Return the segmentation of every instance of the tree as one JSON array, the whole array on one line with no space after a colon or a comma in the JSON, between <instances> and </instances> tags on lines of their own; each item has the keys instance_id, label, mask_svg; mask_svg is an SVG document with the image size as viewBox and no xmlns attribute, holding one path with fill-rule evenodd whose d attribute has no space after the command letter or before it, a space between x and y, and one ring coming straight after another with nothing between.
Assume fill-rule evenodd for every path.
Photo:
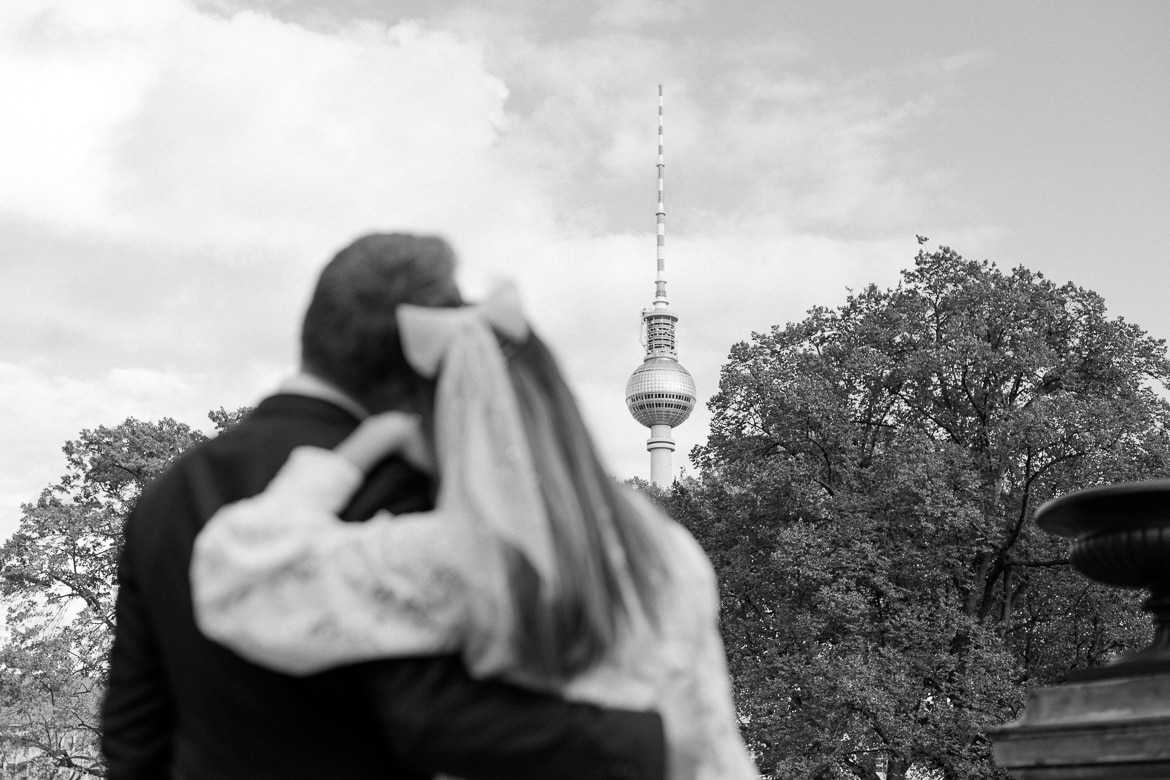
<instances>
[{"instance_id":1,"label":"tree","mask_svg":"<svg viewBox=\"0 0 1170 780\"><path fill-rule=\"evenodd\" d=\"M701 478L677 484L665 503L702 541L720 573L724 602L723 627L746 733L765 771L784 778L876 778L878 766L897 778L911 766L950 778L995 777L984 729L1016 715L1025 685L1053 682L1072 667L1098 664L1118 649L1139 643L1145 630L1132 595L1099 588L1068 571L1065 548L1030 523L1035 508L1047 498L1081 487L1163 474L1170 457L1167 437L1170 409L1158 393L1170 376L1164 345L1130 323L1108 317L1100 296L1071 284L1059 285L1021 267L1005 273L989 262L970 262L946 248L920 254L895 289L868 287L837 309L815 308L806 319L733 346L711 406L714 418L708 441L693 453Z\"/></svg>"},{"instance_id":2,"label":"tree","mask_svg":"<svg viewBox=\"0 0 1170 780\"><path fill-rule=\"evenodd\" d=\"M58 483L45 489L36 503L23 505L19 529L0 549L0 592L8 606L9 639L0 649L0 759L30 777L76 777L105 775L98 749L99 708L105 686L107 654L114 626L115 577L124 520L144 487L184 451L207 436L170 418L148 423L131 418L118 425L82 431L78 438L63 445L68 470ZM230 412L221 409L208 414L219 432L231 426L249 410Z\"/></svg>"}]
</instances>

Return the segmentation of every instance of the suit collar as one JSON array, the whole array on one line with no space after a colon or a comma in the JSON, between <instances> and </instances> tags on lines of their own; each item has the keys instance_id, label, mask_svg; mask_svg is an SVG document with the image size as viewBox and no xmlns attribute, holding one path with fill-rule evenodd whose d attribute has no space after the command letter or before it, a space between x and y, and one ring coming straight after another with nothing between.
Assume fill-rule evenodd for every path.
<instances>
[{"instance_id":1,"label":"suit collar","mask_svg":"<svg viewBox=\"0 0 1170 780\"><path fill-rule=\"evenodd\" d=\"M360 421L369 416L369 411L356 400L334 385L323 379L307 372L301 371L282 382L278 389L278 394L291 395L298 395L325 401L344 409Z\"/></svg>"},{"instance_id":2,"label":"suit collar","mask_svg":"<svg viewBox=\"0 0 1170 780\"><path fill-rule=\"evenodd\" d=\"M271 419L275 418L286 419L291 416L300 420L315 419L350 428L359 423L362 419L352 410L339 405L331 400L306 395L296 392L278 392L261 400L251 415L258 419Z\"/></svg>"}]
</instances>

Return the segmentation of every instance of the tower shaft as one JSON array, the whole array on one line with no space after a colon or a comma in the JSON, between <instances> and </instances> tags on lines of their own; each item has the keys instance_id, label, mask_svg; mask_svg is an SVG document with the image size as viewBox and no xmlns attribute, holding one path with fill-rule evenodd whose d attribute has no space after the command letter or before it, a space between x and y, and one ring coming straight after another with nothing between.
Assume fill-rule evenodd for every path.
<instances>
[{"instance_id":1,"label":"tower shaft","mask_svg":"<svg viewBox=\"0 0 1170 780\"><path fill-rule=\"evenodd\" d=\"M651 426L650 437L647 441L647 449L651 457L651 482L656 485L664 487L670 485L672 481L672 454L675 449L675 443L671 436L672 430L671 426L665 425Z\"/></svg>"}]
</instances>

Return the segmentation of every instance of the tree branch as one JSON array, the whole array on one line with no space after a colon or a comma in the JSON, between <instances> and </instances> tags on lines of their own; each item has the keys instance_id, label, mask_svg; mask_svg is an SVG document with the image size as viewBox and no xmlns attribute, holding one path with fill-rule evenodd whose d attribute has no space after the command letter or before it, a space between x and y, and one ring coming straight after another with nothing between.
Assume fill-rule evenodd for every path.
<instances>
[{"instance_id":1,"label":"tree branch","mask_svg":"<svg viewBox=\"0 0 1170 780\"><path fill-rule=\"evenodd\" d=\"M1016 567L1052 567L1070 565L1070 558L1055 559L1040 561L1032 561L1008 560L1005 564L1005 568Z\"/></svg>"}]
</instances>

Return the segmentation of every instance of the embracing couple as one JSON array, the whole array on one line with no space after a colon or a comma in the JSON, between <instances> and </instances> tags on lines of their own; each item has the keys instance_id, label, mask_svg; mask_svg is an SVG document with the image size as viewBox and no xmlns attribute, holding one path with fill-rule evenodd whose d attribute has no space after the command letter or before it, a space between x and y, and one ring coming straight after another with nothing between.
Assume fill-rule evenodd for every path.
<instances>
[{"instance_id":1,"label":"embracing couple","mask_svg":"<svg viewBox=\"0 0 1170 780\"><path fill-rule=\"evenodd\" d=\"M739 736L717 622L718 594L711 566L692 538L644 498L606 476L574 399L545 344L531 332L512 290L503 287L479 305L464 305L453 278L454 254L441 238L396 234L366 236L339 252L321 274L302 325L301 371L234 428L190 451L145 490L126 523L102 734L110 778L228 779L397 778L750 780L758 775Z\"/></svg>"}]
</instances>

